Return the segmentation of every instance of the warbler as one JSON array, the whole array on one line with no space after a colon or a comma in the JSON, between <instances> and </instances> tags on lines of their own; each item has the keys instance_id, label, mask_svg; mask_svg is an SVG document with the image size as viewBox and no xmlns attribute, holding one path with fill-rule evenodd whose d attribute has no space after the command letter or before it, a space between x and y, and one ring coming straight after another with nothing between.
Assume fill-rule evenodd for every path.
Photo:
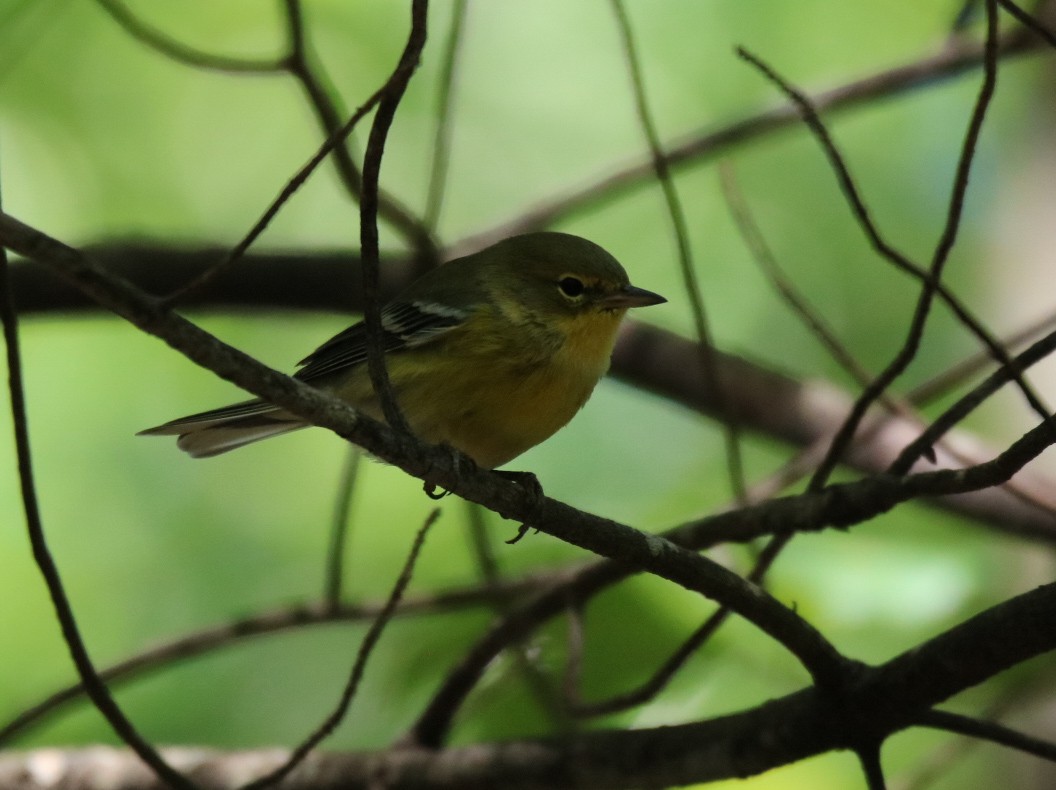
<instances>
[{"instance_id":1,"label":"warbler","mask_svg":"<svg viewBox=\"0 0 1056 790\"><path fill-rule=\"evenodd\" d=\"M488 470L502 465L551 436L578 412L608 368L619 325L628 308L665 303L660 295L631 285L623 267L607 251L585 239L564 233L541 232L512 237L474 254L442 264L414 282L381 310L382 338L387 372L398 404L412 431L424 441L452 445ZM140 432L147 435L179 435L178 446L195 458L213 456L262 439L307 427L307 421L266 401L252 400L189 416ZM359 322L330 339L302 361L295 378L340 397L364 413L382 420L382 410L368 373L366 324Z\"/></svg>"}]
</instances>

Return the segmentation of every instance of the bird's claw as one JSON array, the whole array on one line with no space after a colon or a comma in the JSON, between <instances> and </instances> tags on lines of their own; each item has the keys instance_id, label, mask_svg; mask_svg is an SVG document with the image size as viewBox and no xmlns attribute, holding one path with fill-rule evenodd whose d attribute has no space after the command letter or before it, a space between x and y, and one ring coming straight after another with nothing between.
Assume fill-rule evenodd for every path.
<instances>
[{"instance_id":1,"label":"bird's claw","mask_svg":"<svg viewBox=\"0 0 1056 790\"><path fill-rule=\"evenodd\" d=\"M527 494L529 501L530 512L534 514L538 512L544 498L543 489L536 476L530 472L496 470L495 473L519 485ZM520 541L532 527L528 521L520 525L516 534L505 543L512 545Z\"/></svg>"},{"instance_id":2,"label":"bird's claw","mask_svg":"<svg viewBox=\"0 0 1056 790\"><path fill-rule=\"evenodd\" d=\"M469 470L475 468L472 459L460 453L454 448L449 445L442 443L437 446L447 452L450 459L450 467L456 475L460 475ZM423 481L423 490L427 496L435 501L443 498L452 492L443 488L430 480L431 474L427 474Z\"/></svg>"},{"instance_id":3,"label":"bird's claw","mask_svg":"<svg viewBox=\"0 0 1056 790\"><path fill-rule=\"evenodd\" d=\"M504 542L508 545L513 545L519 542L527 533L531 529L530 525L526 523L523 523L519 525L516 535ZM538 533L539 529L536 529L536 533Z\"/></svg>"},{"instance_id":4,"label":"bird's claw","mask_svg":"<svg viewBox=\"0 0 1056 790\"><path fill-rule=\"evenodd\" d=\"M450 494L451 492L438 486L433 483L426 481L423 484L423 489L426 495L431 499L435 501L443 498Z\"/></svg>"}]
</instances>

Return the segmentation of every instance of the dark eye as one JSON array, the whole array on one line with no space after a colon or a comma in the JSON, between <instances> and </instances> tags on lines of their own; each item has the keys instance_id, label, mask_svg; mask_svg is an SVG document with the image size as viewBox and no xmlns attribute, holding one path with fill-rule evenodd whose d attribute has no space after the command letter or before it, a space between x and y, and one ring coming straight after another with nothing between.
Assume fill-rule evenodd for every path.
<instances>
[{"instance_id":1,"label":"dark eye","mask_svg":"<svg viewBox=\"0 0 1056 790\"><path fill-rule=\"evenodd\" d=\"M558 285L560 290L566 297L575 298L583 294L585 287L583 281L576 277L570 276L565 276L559 281Z\"/></svg>"}]
</instances>

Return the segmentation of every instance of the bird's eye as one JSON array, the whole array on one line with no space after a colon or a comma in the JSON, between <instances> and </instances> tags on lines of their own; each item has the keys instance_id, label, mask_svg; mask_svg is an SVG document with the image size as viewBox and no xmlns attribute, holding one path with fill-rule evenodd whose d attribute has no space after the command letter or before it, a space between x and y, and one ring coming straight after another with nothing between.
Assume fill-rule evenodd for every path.
<instances>
[{"instance_id":1,"label":"bird's eye","mask_svg":"<svg viewBox=\"0 0 1056 790\"><path fill-rule=\"evenodd\" d=\"M583 281L576 277L572 276L564 276L558 283L559 289L564 296L571 298L576 298L582 295L585 289Z\"/></svg>"}]
</instances>

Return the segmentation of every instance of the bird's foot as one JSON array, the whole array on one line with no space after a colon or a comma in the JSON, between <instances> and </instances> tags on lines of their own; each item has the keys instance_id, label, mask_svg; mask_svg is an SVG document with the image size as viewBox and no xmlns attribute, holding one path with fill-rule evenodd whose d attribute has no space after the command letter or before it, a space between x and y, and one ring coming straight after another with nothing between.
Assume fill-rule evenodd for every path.
<instances>
[{"instance_id":1,"label":"bird's foot","mask_svg":"<svg viewBox=\"0 0 1056 790\"><path fill-rule=\"evenodd\" d=\"M529 499L531 512L536 513L540 508L545 495L536 475L530 472L495 470L495 473L519 485L526 493ZM530 523L526 522L519 525L517 533L505 543L512 545L520 541L532 527Z\"/></svg>"},{"instance_id":2,"label":"bird's foot","mask_svg":"<svg viewBox=\"0 0 1056 790\"><path fill-rule=\"evenodd\" d=\"M430 499L439 500L450 494L451 492L436 485L436 484L427 481L423 481L423 489L425 493Z\"/></svg>"},{"instance_id":3,"label":"bird's foot","mask_svg":"<svg viewBox=\"0 0 1056 790\"><path fill-rule=\"evenodd\" d=\"M477 468L472 459L446 443L439 443L438 447L447 452L450 460L450 468L455 472L456 476L464 474ZM429 474L423 479L423 490L430 499L439 500L447 496L452 492L438 485L429 478L433 475Z\"/></svg>"}]
</instances>

